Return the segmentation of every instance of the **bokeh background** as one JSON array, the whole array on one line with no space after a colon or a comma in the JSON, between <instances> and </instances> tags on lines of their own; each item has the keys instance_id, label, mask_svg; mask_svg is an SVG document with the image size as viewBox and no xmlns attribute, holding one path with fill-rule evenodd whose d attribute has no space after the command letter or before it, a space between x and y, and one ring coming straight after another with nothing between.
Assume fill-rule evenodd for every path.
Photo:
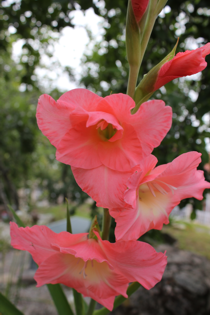
<instances>
[{"instance_id":1,"label":"bokeh background","mask_svg":"<svg viewBox=\"0 0 210 315\"><path fill-rule=\"evenodd\" d=\"M57 100L65 91L80 87L86 88L102 96L110 95L110 93L126 93L128 70L125 47L125 23L127 0L80 0L76 1L72 0L5 0L0 2L0 223L9 221L11 217L8 204L16 210L28 224L35 224L44 213L51 220L65 219L66 213L65 197L69 200L71 214L89 218L98 212L100 218L101 210L96 207L94 202L78 187L72 175L70 167L56 161L54 148L38 129L35 116L38 97L45 92ZM202 162L198 168L204 171L206 180L210 180L210 163L209 159L210 145L210 55L205 58L209 64L203 72L189 77L177 79L163 87L154 94L153 98L162 99L173 108L173 126L159 147L153 151L161 164L170 162L180 154L190 151L198 151L202 153ZM138 80L171 51L179 37L177 52L194 49L210 42L210 9L209 0L188 1L184 0L169 0L165 8L158 17L147 49ZM197 233L189 222L183 228L166 230L179 240L179 246L184 249L189 249L210 258L209 253L210 236L208 228ZM196 219L196 210L207 210L205 200L201 201L192 199L181 202L181 208L191 204L188 219ZM160 234L152 231L145 241L161 240ZM3 254L5 247L5 242L1 238L0 247Z\"/></svg>"}]
</instances>

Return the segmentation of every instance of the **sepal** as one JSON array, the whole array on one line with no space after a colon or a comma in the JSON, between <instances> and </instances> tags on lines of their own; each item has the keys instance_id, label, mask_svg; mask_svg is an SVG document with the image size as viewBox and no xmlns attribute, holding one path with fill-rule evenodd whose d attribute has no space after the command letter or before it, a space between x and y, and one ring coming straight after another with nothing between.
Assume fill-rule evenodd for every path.
<instances>
[{"instance_id":1,"label":"sepal","mask_svg":"<svg viewBox=\"0 0 210 315\"><path fill-rule=\"evenodd\" d=\"M134 98L134 100L136 104L135 110L136 112L136 107L139 108L142 103L147 101L151 96L154 92L154 87L158 74L159 71L164 64L172 59L175 55L175 54L179 39L178 39L174 47L170 53L159 63L154 67L145 75L144 76L143 80L140 82L135 91Z\"/></svg>"},{"instance_id":2,"label":"sepal","mask_svg":"<svg viewBox=\"0 0 210 315\"><path fill-rule=\"evenodd\" d=\"M140 29L136 20L131 2L130 0L128 3L127 15L126 24L126 45L127 57L129 65L139 67L140 65L141 48L140 47Z\"/></svg>"}]
</instances>

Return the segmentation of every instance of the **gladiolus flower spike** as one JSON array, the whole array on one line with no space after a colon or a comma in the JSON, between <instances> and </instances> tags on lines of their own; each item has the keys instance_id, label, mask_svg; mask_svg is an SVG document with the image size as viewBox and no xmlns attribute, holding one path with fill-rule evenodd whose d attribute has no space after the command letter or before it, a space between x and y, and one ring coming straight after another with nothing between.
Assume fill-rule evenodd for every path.
<instances>
[{"instance_id":1,"label":"gladiolus flower spike","mask_svg":"<svg viewBox=\"0 0 210 315\"><path fill-rule=\"evenodd\" d=\"M126 291L130 282L139 282L147 289L153 288L155 284L161 280L167 262L165 254L156 252L151 245L142 242L134 241L110 243L101 239L99 233L95 230L97 240L88 238L88 233L83 233L74 235L68 232L55 233L45 226L37 226L22 228L18 228L17 223L11 222L11 244L14 248L30 252L34 260L39 266L38 270L36 271L35 278L38 287L49 283L53 284L60 283L73 288L84 295L92 298L107 308L111 311L113 307L115 296L120 295L127 297Z\"/></svg>"}]
</instances>

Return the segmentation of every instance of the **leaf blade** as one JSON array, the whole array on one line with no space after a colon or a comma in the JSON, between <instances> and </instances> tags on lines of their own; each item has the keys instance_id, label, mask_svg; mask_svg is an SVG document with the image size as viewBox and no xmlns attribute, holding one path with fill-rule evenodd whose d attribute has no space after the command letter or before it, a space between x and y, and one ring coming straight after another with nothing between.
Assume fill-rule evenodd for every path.
<instances>
[{"instance_id":1,"label":"leaf blade","mask_svg":"<svg viewBox=\"0 0 210 315\"><path fill-rule=\"evenodd\" d=\"M21 311L17 309L15 305L10 302L4 295L0 293L0 311L2 314L3 315L8 315L6 314L15 315L24 315Z\"/></svg>"}]
</instances>

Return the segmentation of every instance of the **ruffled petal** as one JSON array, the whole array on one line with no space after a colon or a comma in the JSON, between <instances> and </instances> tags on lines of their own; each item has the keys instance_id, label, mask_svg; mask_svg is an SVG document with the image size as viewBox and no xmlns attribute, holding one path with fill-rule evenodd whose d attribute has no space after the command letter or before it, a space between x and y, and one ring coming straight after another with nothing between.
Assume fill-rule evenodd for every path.
<instances>
[{"instance_id":1,"label":"ruffled petal","mask_svg":"<svg viewBox=\"0 0 210 315\"><path fill-rule=\"evenodd\" d=\"M174 203L179 203L182 199L189 198L193 197L199 200L203 200L203 191L206 189L210 189L210 183L206 181L205 180L204 176L204 172L199 170L195 170L194 172L191 172L191 176L179 187L178 188L174 194L173 199Z\"/></svg>"},{"instance_id":2,"label":"ruffled petal","mask_svg":"<svg viewBox=\"0 0 210 315\"><path fill-rule=\"evenodd\" d=\"M190 51L181 52L176 55L173 59L165 63L161 68L158 74L158 76L154 87L154 91L158 89L162 86L171 81L177 78L194 74L199 72L205 69L207 65L206 61L205 60L205 56L210 53L210 43L209 43L204 46L194 50Z\"/></svg>"},{"instance_id":3,"label":"ruffled petal","mask_svg":"<svg viewBox=\"0 0 210 315\"><path fill-rule=\"evenodd\" d=\"M121 241L114 243L110 243L107 241L101 241L101 246L112 264L116 266L117 270L127 278L130 283L136 281L142 284L146 289L150 289L155 286L155 284L161 280L167 261L165 254L156 252L153 247L148 244L142 242L134 241Z\"/></svg>"},{"instance_id":4,"label":"ruffled petal","mask_svg":"<svg viewBox=\"0 0 210 315\"><path fill-rule=\"evenodd\" d=\"M123 123L128 121L132 116L131 113L131 108L132 110L135 106L135 103L133 99L129 96L125 94L120 93L118 94L113 94L104 98L104 99L109 105L112 110L111 114L112 112L118 120L120 124L124 124ZM101 103L98 108L98 110L101 110L106 111L104 105L103 108Z\"/></svg>"},{"instance_id":5,"label":"ruffled petal","mask_svg":"<svg viewBox=\"0 0 210 315\"><path fill-rule=\"evenodd\" d=\"M44 94L39 98L36 115L38 127L54 146L57 147L62 138L71 127L71 124L69 116L74 109L74 104L70 103L57 103L53 98L48 95Z\"/></svg>"},{"instance_id":6,"label":"ruffled petal","mask_svg":"<svg viewBox=\"0 0 210 315\"><path fill-rule=\"evenodd\" d=\"M80 258L84 261L93 260L95 260L100 263L105 262L112 268L102 250L98 243L95 239L89 239L78 243L72 244L69 248L68 243L66 247L62 246L64 247L59 246L60 252L67 254L73 254L75 258Z\"/></svg>"},{"instance_id":7,"label":"ruffled petal","mask_svg":"<svg viewBox=\"0 0 210 315\"><path fill-rule=\"evenodd\" d=\"M153 100L144 103L140 106L139 110L133 115L131 119L128 120L128 123L132 125L135 129L141 145L142 149L142 156L146 156L150 154L155 147L159 146L159 145L169 130L171 126L172 122L172 111L171 107L165 105L164 101L158 100Z\"/></svg>"},{"instance_id":8,"label":"ruffled petal","mask_svg":"<svg viewBox=\"0 0 210 315\"><path fill-rule=\"evenodd\" d=\"M55 284L60 283L73 288L84 295L92 298L107 307L112 310L115 295L123 294L126 298L127 296L126 292L128 285L127 279L119 273L110 269L107 262L99 263L94 260L85 262L81 258L76 258L72 255L64 254L55 254L41 264L38 269L35 275L35 279L38 287L48 283Z\"/></svg>"},{"instance_id":9,"label":"ruffled petal","mask_svg":"<svg viewBox=\"0 0 210 315\"><path fill-rule=\"evenodd\" d=\"M121 239L126 240L135 240L145 233L151 229L161 229L163 225L169 223L168 218L169 214L167 211L170 205L171 201L171 194L163 194L156 190L151 190L146 184L142 184L140 188L139 198L137 198L136 205L135 209L129 210L121 210L111 209L110 214L114 217L116 222L116 226L115 235L117 240Z\"/></svg>"},{"instance_id":10,"label":"ruffled petal","mask_svg":"<svg viewBox=\"0 0 210 315\"><path fill-rule=\"evenodd\" d=\"M81 107L87 110L88 111L92 111L96 110L98 103L104 98L102 98L96 94L86 89L80 88L76 89L74 89L65 93L59 98L58 102L60 101L65 102L74 106L74 108Z\"/></svg>"},{"instance_id":11,"label":"ruffled petal","mask_svg":"<svg viewBox=\"0 0 210 315\"><path fill-rule=\"evenodd\" d=\"M135 130L131 125L124 123L123 126L124 130L122 138L112 143L103 141L99 142L99 154L101 162L106 166L114 170L124 172L129 171L138 164L139 160L143 154L142 147Z\"/></svg>"},{"instance_id":12,"label":"ruffled petal","mask_svg":"<svg viewBox=\"0 0 210 315\"><path fill-rule=\"evenodd\" d=\"M79 168L72 167L72 171L75 178L78 184L82 189L84 191L92 198L97 202L98 207L112 208L119 207L125 207L124 197L124 193L127 187L126 183L129 177L133 173L129 172L118 172L110 169L102 165L102 166L94 169L86 170Z\"/></svg>"},{"instance_id":13,"label":"ruffled petal","mask_svg":"<svg viewBox=\"0 0 210 315\"><path fill-rule=\"evenodd\" d=\"M203 198L203 190L206 188L210 188L210 183L205 181L202 171L198 171L197 167L201 161L201 154L197 152L188 152L188 153L181 155L172 162L158 167L146 174L151 168L155 166L155 159L151 156L141 161L141 168L137 169L129 178L127 184L128 188L125 192L124 199L126 203L132 206L135 210L117 209L111 209L110 213L115 219L117 224L115 233L116 235L116 239L136 239L146 232L151 229L161 229L163 225L168 223L168 218L170 213L175 206L179 204L182 199L194 197L200 200Z\"/></svg>"},{"instance_id":14,"label":"ruffled petal","mask_svg":"<svg viewBox=\"0 0 210 315\"><path fill-rule=\"evenodd\" d=\"M164 170L161 168L161 174L160 171L158 176L156 176L156 180L158 180L162 182L166 182L166 183L176 187L182 186L188 179L191 175L193 170L193 174L195 170L201 162L201 153L196 152L192 151L192 152L185 153L179 156L170 163L166 164L166 168ZM159 166L154 170L157 175L158 172L160 167L164 166ZM155 172L151 172L152 175Z\"/></svg>"},{"instance_id":15,"label":"ruffled petal","mask_svg":"<svg viewBox=\"0 0 210 315\"><path fill-rule=\"evenodd\" d=\"M73 235L67 232L63 232L58 234L54 232L45 226L35 226L23 228L18 228L17 224L13 222L10 223L11 245L15 248L21 250L25 250L31 253L35 262L39 265L40 264L49 257L50 257L59 251L59 246L63 247L72 245L76 243L81 242L87 239L87 233L77 234ZM57 243L57 248L52 245Z\"/></svg>"},{"instance_id":16,"label":"ruffled petal","mask_svg":"<svg viewBox=\"0 0 210 315\"><path fill-rule=\"evenodd\" d=\"M68 132L65 135L61 141L57 149L56 155L56 159L61 162L71 166L80 167L86 169L96 168L102 164L99 157L98 146L98 137L94 126L92 127L86 128L86 121L85 121L78 124Z\"/></svg>"}]
</instances>

